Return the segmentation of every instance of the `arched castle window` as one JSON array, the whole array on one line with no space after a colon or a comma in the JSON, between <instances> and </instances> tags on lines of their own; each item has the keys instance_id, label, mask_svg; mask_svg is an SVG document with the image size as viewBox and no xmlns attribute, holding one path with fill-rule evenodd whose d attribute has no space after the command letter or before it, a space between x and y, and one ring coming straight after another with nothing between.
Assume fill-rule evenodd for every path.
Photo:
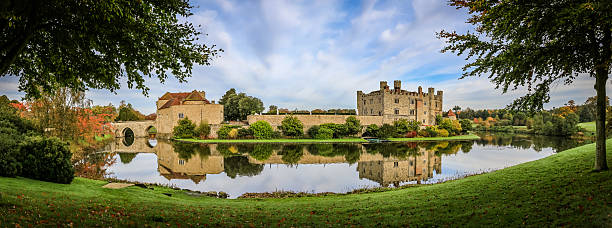
<instances>
[{"instance_id":1,"label":"arched castle window","mask_svg":"<svg viewBox=\"0 0 612 228\"><path fill-rule=\"evenodd\" d=\"M399 103L399 98L395 98L394 102L395 100L395 103Z\"/></svg>"}]
</instances>

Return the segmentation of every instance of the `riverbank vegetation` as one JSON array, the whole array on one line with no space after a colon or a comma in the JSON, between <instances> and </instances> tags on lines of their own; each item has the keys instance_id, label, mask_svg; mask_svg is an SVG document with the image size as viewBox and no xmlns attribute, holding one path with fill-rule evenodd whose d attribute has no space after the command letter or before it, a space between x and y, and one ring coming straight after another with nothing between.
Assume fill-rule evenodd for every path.
<instances>
[{"instance_id":1,"label":"riverbank vegetation","mask_svg":"<svg viewBox=\"0 0 612 228\"><path fill-rule=\"evenodd\" d=\"M41 225L110 226L132 225L137 226L151 225L234 226L242 225L267 226L275 225L288 226L326 226L331 224L365 226L405 226L409 225L456 226L605 226L611 223L609 213L612 209L612 177L610 172L591 172L589 169L594 161L595 144L591 144L561 152L540 160L526 163L489 173L433 185L423 185L397 190L385 190L375 193L280 199L245 199L231 200L205 197L179 190L156 186L152 189L133 186L121 189L108 189L100 188L108 182L77 178L69 186L20 178L0 178L0 204L6 210L0 210L0 224L11 226ZM608 149L608 155L612 155L612 150Z\"/></svg>"}]
</instances>

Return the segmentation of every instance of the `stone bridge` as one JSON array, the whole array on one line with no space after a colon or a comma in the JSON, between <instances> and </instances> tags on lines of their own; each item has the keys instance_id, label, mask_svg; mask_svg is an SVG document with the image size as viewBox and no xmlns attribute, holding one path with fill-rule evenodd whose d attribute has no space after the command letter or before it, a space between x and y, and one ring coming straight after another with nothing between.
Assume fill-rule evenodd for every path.
<instances>
[{"instance_id":1,"label":"stone bridge","mask_svg":"<svg viewBox=\"0 0 612 228\"><path fill-rule=\"evenodd\" d=\"M144 137L149 137L148 131L151 127L155 127L155 129L159 129L155 120L144 120L142 121L125 121L113 122L112 124L115 129L115 137L119 138L121 137L125 137L126 134L133 134L135 138Z\"/></svg>"}]
</instances>

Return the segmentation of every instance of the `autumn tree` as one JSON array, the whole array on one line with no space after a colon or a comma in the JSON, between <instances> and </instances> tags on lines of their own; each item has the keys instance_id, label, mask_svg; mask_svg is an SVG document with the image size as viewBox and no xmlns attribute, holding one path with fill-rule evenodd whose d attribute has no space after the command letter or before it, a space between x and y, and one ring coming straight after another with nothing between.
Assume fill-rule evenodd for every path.
<instances>
[{"instance_id":1,"label":"autumn tree","mask_svg":"<svg viewBox=\"0 0 612 228\"><path fill-rule=\"evenodd\" d=\"M491 1L469 0L450 0L450 5L459 9L466 9L471 16L467 22L475 26L475 31L462 34L454 32L442 31L438 33L438 37L446 40L448 44L441 52L450 51L459 55L466 55L468 62L463 68L464 72L461 78L485 75L504 92L522 87L527 87L527 94L513 102L510 106L514 109L541 110L550 99L550 88L558 82L570 84L583 72L595 78L595 89L597 94L596 111L596 125L597 131L595 171L608 170L606 159L605 105L606 85L612 62L612 2L601 0L589 1L585 0L567 1Z\"/></svg>"},{"instance_id":2,"label":"autumn tree","mask_svg":"<svg viewBox=\"0 0 612 228\"><path fill-rule=\"evenodd\" d=\"M198 39L202 36L201 31L184 19L192 15L192 7L187 0L173 0L155 1L151 0L129 1L31 0L9 0L0 2L0 76L13 75L19 77L19 89L29 96L39 97L41 90L50 93L56 89L65 87L78 91L83 91L88 88L105 89L113 92L120 88L120 83L126 81L128 88L136 88L147 94L148 88L144 84L146 78L156 77L164 83L170 73L182 83L191 76L193 65L209 65L212 57L218 54L222 50L203 44Z\"/></svg>"}]
</instances>

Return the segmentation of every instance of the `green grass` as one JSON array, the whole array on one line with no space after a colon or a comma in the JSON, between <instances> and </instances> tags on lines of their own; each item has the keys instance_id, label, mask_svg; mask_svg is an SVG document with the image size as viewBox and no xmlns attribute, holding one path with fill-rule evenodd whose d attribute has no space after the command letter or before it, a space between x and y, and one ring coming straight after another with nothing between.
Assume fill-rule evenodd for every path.
<instances>
[{"instance_id":1,"label":"green grass","mask_svg":"<svg viewBox=\"0 0 612 228\"><path fill-rule=\"evenodd\" d=\"M591 132L596 132L596 126L595 121L591 121L593 122L589 122L579 123L578 126L585 129L586 131Z\"/></svg>"},{"instance_id":2,"label":"green grass","mask_svg":"<svg viewBox=\"0 0 612 228\"><path fill-rule=\"evenodd\" d=\"M182 191L159 187L154 190L131 187L116 190L100 188L107 182L76 178L71 185L56 184L21 178L0 178L0 227L8 227L44 224L51 226L64 226L72 224L78 227L88 226L179 226L274 226L308 226L313 227L332 226L449 226L453 227L474 226L504 227L531 226L538 227L547 226L612 227L612 171L592 173L595 145L589 144L553 155L546 158L493 172L444 183L375 193L280 199L242 199L232 200L189 196ZM612 163L612 146L608 146L608 163ZM161 193L173 193L171 198Z\"/></svg>"},{"instance_id":3,"label":"green grass","mask_svg":"<svg viewBox=\"0 0 612 228\"><path fill-rule=\"evenodd\" d=\"M204 140L200 139L176 139L179 141L193 142L204 143L357 143L366 142L368 141L361 138L343 138L339 139L208 139Z\"/></svg>"},{"instance_id":4,"label":"green grass","mask_svg":"<svg viewBox=\"0 0 612 228\"><path fill-rule=\"evenodd\" d=\"M475 140L480 139L480 137L476 135L472 134L467 134L469 135L462 135L446 137L434 137L414 138L391 138L388 140L392 141L399 142L422 141L442 141L463 140Z\"/></svg>"}]
</instances>

